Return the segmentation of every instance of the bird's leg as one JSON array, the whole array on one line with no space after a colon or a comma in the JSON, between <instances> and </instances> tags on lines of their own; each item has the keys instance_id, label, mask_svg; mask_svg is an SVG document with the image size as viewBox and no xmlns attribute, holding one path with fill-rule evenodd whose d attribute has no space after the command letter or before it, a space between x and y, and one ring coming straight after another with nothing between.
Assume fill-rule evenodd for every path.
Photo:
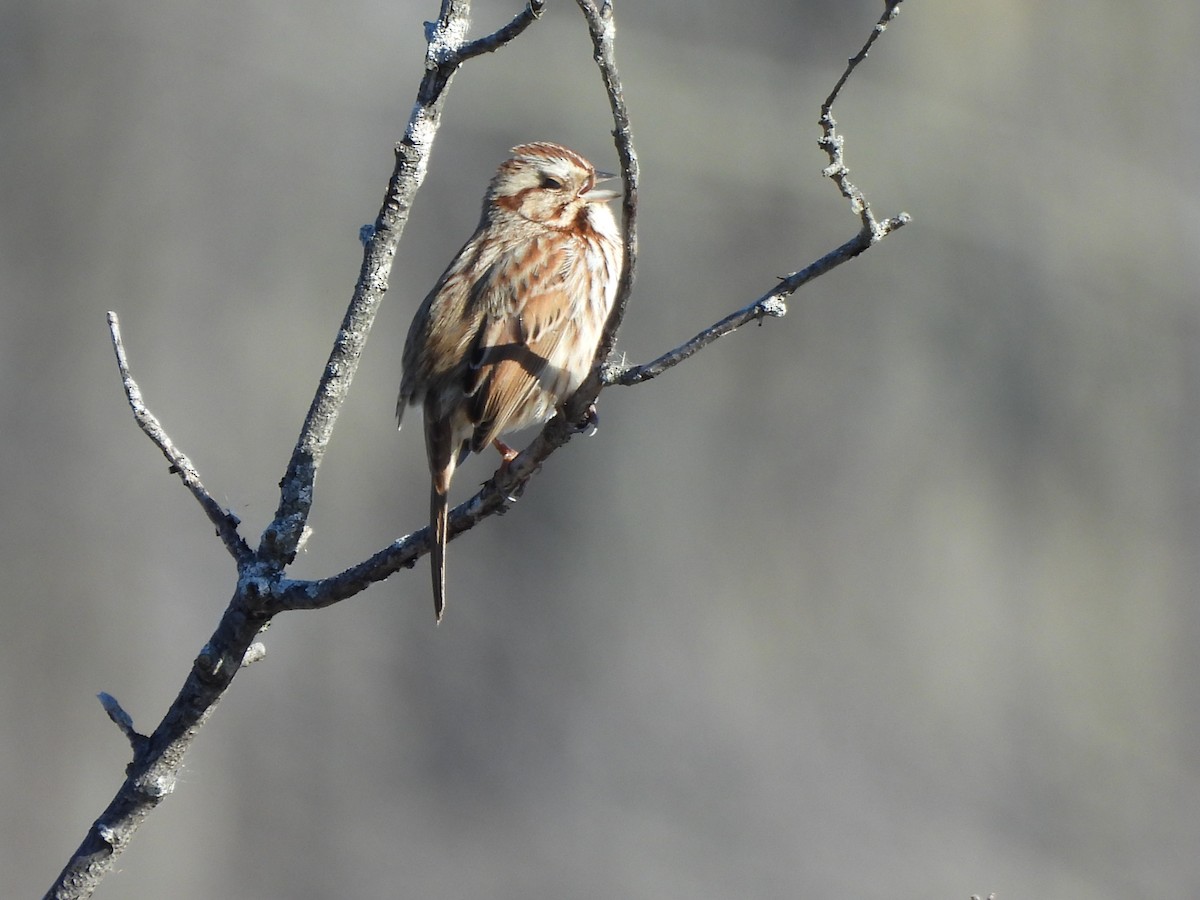
<instances>
[{"instance_id":1,"label":"bird's leg","mask_svg":"<svg viewBox=\"0 0 1200 900\"><path fill-rule=\"evenodd\" d=\"M498 438L493 439L493 445L500 454L502 458L501 469L506 470L509 464L519 455L519 451L508 445Z\"/></svg>"},{"instance_id":2,"label":"bird's leg","mask_svg":"<svg viewBox=\"0 0 1200 900\"><path fill-rule=\"evenodd\" d=\"M498 438L493 439L493 445L501 455L501 463L499 469L500 474L506 473L511 462L519 455L519 451L506 444ZM515 502L518 498L523 489L523 485L519 485L505 498L510 502Z\"/></svg>"}]
</instances>

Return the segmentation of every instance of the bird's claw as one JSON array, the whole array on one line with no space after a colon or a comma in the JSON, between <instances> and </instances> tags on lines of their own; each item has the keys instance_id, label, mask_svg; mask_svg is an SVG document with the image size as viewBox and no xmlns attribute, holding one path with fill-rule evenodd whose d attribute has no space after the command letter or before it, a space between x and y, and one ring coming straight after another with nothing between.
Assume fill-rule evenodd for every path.
<instances>
[{"instance_id":1,"label":"bird's claw","mask_svg":"<svg viewBox=\"0 0 1200 900\"><path fill-rule=\"evenodd\" d=\"M594 403L590 404L581 423L577 427L577 431L587 437L593 436L598 432L599 420L598 412Z\"/></svg>"}]
</instances>

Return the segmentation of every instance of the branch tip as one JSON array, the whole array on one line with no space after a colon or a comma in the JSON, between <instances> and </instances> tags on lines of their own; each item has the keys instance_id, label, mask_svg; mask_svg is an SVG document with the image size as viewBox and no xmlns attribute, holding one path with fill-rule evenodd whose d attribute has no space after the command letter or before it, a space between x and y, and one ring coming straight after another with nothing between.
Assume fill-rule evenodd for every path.
<instances>
[{"instance_id":1,"label":"branch tip","mask_svg":"<svg viewBox=\"0 0 1200 900\"><path fill-rule=\"evenodd\" d=\"M156 446L169 463L168 472L176 474L202 507L228 551L239 564L248 562L251 551L236 529L240 521L237 516L224 509L207 490L190 459L175 446L157 418L148 408L141 391L131 372L116 312L108 311L107 318L111 340L127 402L140 429Z\"/></svg>"}]
</instances>

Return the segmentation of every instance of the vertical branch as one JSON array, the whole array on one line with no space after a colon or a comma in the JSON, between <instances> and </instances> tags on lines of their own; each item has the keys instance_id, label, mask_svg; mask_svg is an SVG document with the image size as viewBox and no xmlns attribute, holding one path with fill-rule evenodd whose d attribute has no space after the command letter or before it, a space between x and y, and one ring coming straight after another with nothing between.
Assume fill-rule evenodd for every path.
<instances>
[{"instance_id":1,"label":"vertical branch","mask_svg":"<svg viewBox=\"0 0 1200 900\"><path fill-rule=\"evenodd\" d=\"M586 20L593 45L593 57L600 71L609 101L614 127L613 134L621 165L624 188L622 211L624 241L623 248L623 264L616 297L599 346L597 358L603 362L612 352L635 277L638 250L637 235L637 218L639 167L621 81L615 58L615 19L611 0L605 0L600 6L593 0L576 0Z\"/></svg>"}]
</instances>

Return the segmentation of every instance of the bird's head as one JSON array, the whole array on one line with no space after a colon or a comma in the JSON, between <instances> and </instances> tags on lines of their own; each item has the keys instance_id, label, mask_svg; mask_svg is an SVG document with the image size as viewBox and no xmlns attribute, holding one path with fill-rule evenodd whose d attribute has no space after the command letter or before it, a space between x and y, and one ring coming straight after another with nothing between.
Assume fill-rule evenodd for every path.
<instances>
[{"instance_id":1,"label":"bird's head","mask_svg":"<svg viewBox=\"0 0 1200 900\"><path fill-rule=\"evenodd\" d=\"M568 229L578 224L594 205L606 203L620 196L620 191L596 188L597 183L616 176L606 173L598 173L589 161L568 148L550 142L534 142L517 146L512 150L513 156L501 164L490 185L485 203L489 207L553 229Z\"/></svg>"}]
</instances>

